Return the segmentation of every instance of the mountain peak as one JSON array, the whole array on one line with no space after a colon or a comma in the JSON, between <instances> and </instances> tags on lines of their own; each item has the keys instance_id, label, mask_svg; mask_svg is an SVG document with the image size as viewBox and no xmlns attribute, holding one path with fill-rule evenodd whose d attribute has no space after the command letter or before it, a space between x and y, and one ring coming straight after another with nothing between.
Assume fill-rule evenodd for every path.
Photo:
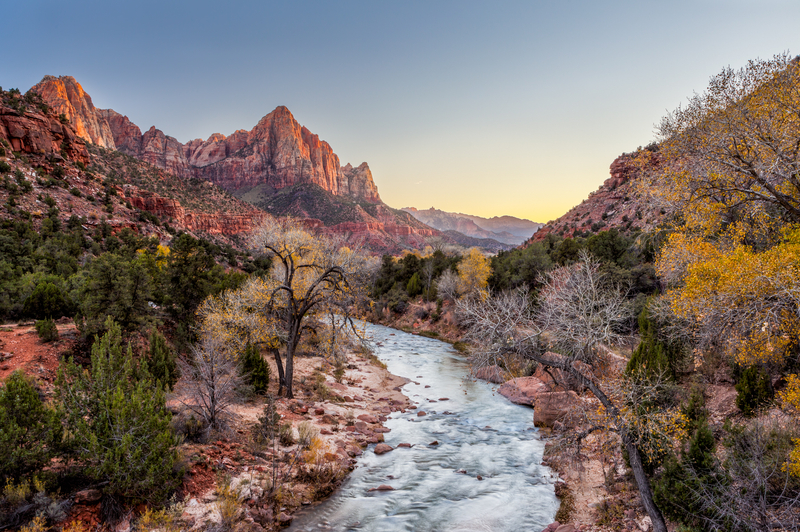
<instances>
[{"instance_id":1,"label":"mountain peak","mask_svg":"<svg viewBox=\"0 0 800 532\"><path fill-rule=\"evenodd\" d=\"M64 114L74 126L77 134L85 140L107 148L115 148L113 136L107 123L103 120L98 120L97 111L90 97L74 77L45 75L39 83L30 89L39 93L50 107L58 114Z\"/></svg>"},{"instance_id":2,"label":"mountain peak","mask_svg":"<svg viewBox=\"0 0 800 532\"><path fill-rule=\"evenodd\" d=\"M313 183L336 195L349 196L372 203L381 201L367 163L362 163L357 169L349 165L343 168L329 144L299 124L286 106L280 105L261 119L250 131L238 130L228 137L216 132L206 140L196 139L184 144L153 126L143 134L129 119L113 111L95 108L90 97L72 76L45 76L40 83L33 87L56 112L65 114L75 126L77 134L86 141L108 148L115 149L148 162L181 177L207 179L232 192L245 191L264 184L276 190L301 183Z\"/></svg>"}]
</instances>

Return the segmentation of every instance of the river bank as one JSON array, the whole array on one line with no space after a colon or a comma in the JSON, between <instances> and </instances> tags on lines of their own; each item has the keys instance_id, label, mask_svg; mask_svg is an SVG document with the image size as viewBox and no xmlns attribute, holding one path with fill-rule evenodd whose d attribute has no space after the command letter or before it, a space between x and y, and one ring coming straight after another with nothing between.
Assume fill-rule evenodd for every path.
<instances>
[{"instance_id":1,"label":"river bank","mask_svg":"<svg viewBox=\"0 0 800 532\"><path fill-rule=\"evenodd\" d=\"M558 516L561 522L579 530L602 532L618 530L621 523L623 530L648 530L649 521L639 500L635 485L624 462L617 436L612 433L593 433L586 437L579 450L565 444L564 436L581 430L581 427L560 423L554 432L552 425L541 427L547 444L542 463L552 469L560 479L557 493L564 506ZM418 300L410 302L405 312L401 314L385 312L381 317L382 324L396 329L446 341L459 347L464 331L459 328L452 304L444 303L437 320L433 311L435 304ZM484 375L497 385L502 384L502 380L492 379L492 371ZM581 399L589 404L595 402L594 396L586 395Z\"/></svg>"},{"instance_id":2,"label":"river bank","mask_svg":"<svg viewBox=\"0 0 800 532\"><path fill-rule=\"evenodd\" d=\"M189 458L189 471L184 487L184 503L178 518L187 529L202 529L208 522L219 523L226 520L225 505L232 489L238 506L233 519L239 528L249 530L277 530L288 526L298 510L328 496L352 470L358 458L369 444L383 442L386 430L384 423L390 413L407 409L410 401L399 389L408 380L389 373L377 359L365 352L349 352L347 356L347 368L339 383L332 377L333 368L318 357L296 357L295 362L295 399L276 397L275 403L281 424L290 426L295 441L309 430L317 433L318 441L308 448L278 440L274 448L256 443L252 430L262 415L265 401L261 399L235 405L232 410L236 418L233 435L214 442L187 445L183 450ZM277 394L277 383L271 383L269 393ZM277 374L274 361L270 361L273 376Z\"/></svg>"}]
</instances>

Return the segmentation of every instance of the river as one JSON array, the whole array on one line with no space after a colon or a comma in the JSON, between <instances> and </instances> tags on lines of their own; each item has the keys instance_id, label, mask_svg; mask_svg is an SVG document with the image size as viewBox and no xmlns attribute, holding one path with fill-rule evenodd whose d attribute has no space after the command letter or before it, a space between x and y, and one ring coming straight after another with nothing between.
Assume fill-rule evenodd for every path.
<instances>
[{"instance_id":1,"label":"river","mask_svg":"<svg viewBox=\"0 0 800 532\"><path fill-rule=\"evenodd\" d=\"M402 390L419 409L394 413L384 425L392 430L385 434L385 442L396 449L380 456L373 454L371 445L359 459L357 467L339 489L326 501L298 515L289 530L295 532L318 530L389 532L394 531L434 532L455 531L539 531L552 522L559 503L554 494L552 472L541 464L544 445L532 423L532 409L511 403L497 392L495 386L468 378L468 366L460 355L447 343L376 325L367 325L367 334L373 343L375 353L392 374L412 379ZM390 485L394 491L368 491L380 485ZM397 448L400 443L413 444L411 448Z\"/></svg>"}]
</instances>

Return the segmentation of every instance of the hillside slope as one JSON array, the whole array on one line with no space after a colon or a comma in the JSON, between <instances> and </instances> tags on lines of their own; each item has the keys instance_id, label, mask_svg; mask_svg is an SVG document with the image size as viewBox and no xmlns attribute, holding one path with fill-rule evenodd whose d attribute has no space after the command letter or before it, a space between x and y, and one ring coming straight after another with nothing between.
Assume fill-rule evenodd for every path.
<instances>
[{"instance_id":1,"label":"hillside slope","mask_svg":"<svg viewBox=\"0 0 800 532\"><path fill-rule=\"evenodd\" d=\"M566 237L584 236L606 229L615 228L623 233L638 230L646 231L658 225L663 220L663 214L647 200L638 188L638 179L643 173L657 168L662 163L656 147L650 146L631 153L625 153L616 158L610 166L610 177L586 199L559 218L548 222L537 231L528 242L543 240L550 234Z\"/></svg>"}]
</instances>

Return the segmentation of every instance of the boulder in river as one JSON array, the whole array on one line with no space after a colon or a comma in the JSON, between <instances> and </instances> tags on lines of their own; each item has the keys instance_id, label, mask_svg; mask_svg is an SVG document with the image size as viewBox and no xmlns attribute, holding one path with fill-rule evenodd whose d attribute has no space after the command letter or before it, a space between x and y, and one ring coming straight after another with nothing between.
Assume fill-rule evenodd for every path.
<instances>
[{"instance_id":1,"label":"boulder in river","mask_svg":"<svg viewBox=\"0 0 800 532\"><path fill-rule=\"evenodd\" d=\"M500 394L506 397L513 403L534 406L537 395L548 392L549 390L546 384L535 377L519 377L506 382L497 390Z\"/></svg>"},{"instance_id":2,"label":"boulder in river","mask_svg":"<svg viewBox=\"0 0 800 532\"><path fill-rule=\"evenodd\" d=\"M376 455L380 455L384 454L393 450L393 448L387 444L381 443L380 443L375 446L374 452Z\"/></svg>"},{"instance_id":3,"label":"boulder in river","mask_svg":"<svg viewBox=\"0 0 800 532\"><path fill-rule=\"evenodd\" d=\"M483 367L476 370L473 374L476 378L497 384L501 384L505 382L507 378L508 373L497 365Z\"/></svg>"}]
</instances>

